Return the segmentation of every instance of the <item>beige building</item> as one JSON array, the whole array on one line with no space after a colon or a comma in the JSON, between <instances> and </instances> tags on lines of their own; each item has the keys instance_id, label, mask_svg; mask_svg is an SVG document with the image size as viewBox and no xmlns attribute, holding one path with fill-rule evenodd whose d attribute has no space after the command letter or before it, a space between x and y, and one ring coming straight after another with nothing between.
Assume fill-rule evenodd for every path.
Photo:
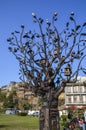
<instances>
[{"instance_id":1,"label":"beige building","mask_svg":"<svg viewBox=\"0 0 86 130\"><path fill-rule=\"evenodd\" d=\"M79 108L86 107L86 82L85 84L86 80L86 77L79 77L77 82L75 83L67 83L67 86L65 88L65 106L68 107L72 107Z\"/></svg>"}]
</instances>

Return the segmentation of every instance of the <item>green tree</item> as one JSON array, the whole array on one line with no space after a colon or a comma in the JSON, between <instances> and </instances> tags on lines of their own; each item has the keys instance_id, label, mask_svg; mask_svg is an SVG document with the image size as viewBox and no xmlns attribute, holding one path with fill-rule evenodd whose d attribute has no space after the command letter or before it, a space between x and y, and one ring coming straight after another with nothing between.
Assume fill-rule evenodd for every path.
<instances>
[{"instance_id":1,"label":"green tree","mask_svg":"<svg viewBox=\"0 0 86 130\"><path fill-rule=\"evenodd\" d=\"M16 92L17 91L14 90L10 91L10 92L9 96L6 97L4 101L3 106L5 108L15 108L16 107L17 109L18 101L17 103L15 98L16 96ZM6 95L6 94L5 93L5 95Z\"/></svg>"},{"instance_id":2,"label":"green tree","mask_svg":"<svg viewBox=\"0 0 86 130\"><path fill-rule=\"evenodd\" d=\"M0 87L0 112L4 111L3 110L3 104L6 99L6 94L4 92L3 94Z\"/></svg>"},{"instance_id":3,"label":"green tree","mask_svg":"<svg viewBox=\"0 0 86 130\"><path fill-rule=\"evenodd\" d=\"M32 105L28 103L23 105L24 109L24 110L28 110L32 109Z\"/></svg>"},{"instance_id":4,"label":"green tree","mask_svg":"<svg viewBox=\"0 0 86 130\"><path fill-rule=\"evenodd\" d=\"M6 98L6 94L4 92L3 94L0 88L0 102L3 102Z\"/></svg>"},{"instance_id":5,"label":"green tree","mask_svg":"<svg viewBox=\"0 0 86 130\"><path fill-rule=\"evenodd\" d=\"M59 123L58 104L58 98L60 94L64 89L66 85L67 82L76 82L79 72L82 71L86 74L86 69L84 66L83 61L85 61L86 55L86 22L81 25L76 23L75 17L73 11L70 15L68 22L67 21L65 25L63 30L59 29L58 24L56 24L58 20L58 14L59 13L55 12L50 23L47 19L45 24L43 18L38 18L35 13L32 13L33 18L36 25L37 23L39 27L39 31L33 31L31 30L25 33L25 30L24 25L21 25L21 31L18 31L12 32L12 37L8 38L7 40L9 43L9 48L10 52L14 55L19 62L20 70L20 79L30 85L35 94L41 96L44 102L44 103L41 110L40 119L40 130L44 130L42 129L49 130L60 130Z\"/></svg>"}]
</instances>

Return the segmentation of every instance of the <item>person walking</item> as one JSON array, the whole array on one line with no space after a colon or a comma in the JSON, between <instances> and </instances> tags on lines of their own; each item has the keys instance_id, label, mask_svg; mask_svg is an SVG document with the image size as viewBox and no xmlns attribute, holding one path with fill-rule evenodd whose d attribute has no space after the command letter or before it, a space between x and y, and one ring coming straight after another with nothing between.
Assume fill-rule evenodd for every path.
<instances>
[{"instance_id":1,"label":"person walking","mask_svg":"<svg viewBox=\"0 0 86 130\"><path fill-rule=\"evenodd\" d=\"M81 130L85 130L85 123L83 119L80 119L79 121L79 125Z\"/></svg>"}]
</instances>

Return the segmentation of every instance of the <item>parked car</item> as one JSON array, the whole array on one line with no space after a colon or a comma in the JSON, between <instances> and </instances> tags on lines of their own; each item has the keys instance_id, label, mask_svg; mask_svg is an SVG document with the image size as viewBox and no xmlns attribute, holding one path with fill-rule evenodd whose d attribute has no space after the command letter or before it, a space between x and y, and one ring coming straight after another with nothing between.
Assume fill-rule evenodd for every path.
<instances>
[{"instance_id":1,"label":"parked car","mask_svg":"<svg viewBox=\"0 0 86 130\"><path fill-rule=\"evenodd\" d=\"M28 116L39 116L39 111L37 110L29 110L28 112Z\"/></svg>"},{"instance_id":2,"label":"parked car","mask_svg":"<svg viewBox=\"0 0 86 130\"><path fill-rule=\"evenodd\" d=\"M39 116L40 112L38 111L37 111L33 113L33 116Z\"/></svg>"},{"instance_id":3,"label":"parked car","mask_svg":"<svg viewBox=\"0 0 86 130\"><path fill-rule=\"evenodd\" d=\"M5 111L5 114L16 114L16 109L12 108L7 108L3 111Z\"/></svg>"},{"instance_id":4,"label":"parked car","mask_svg":"<svg viewBox=\"0 0 86 130\"><path fill-rule=\"evenodd\" d=\"M28 112L28 116L32 116L35 111L36 110L29 110Z\"/></svg>"}]
</instances>

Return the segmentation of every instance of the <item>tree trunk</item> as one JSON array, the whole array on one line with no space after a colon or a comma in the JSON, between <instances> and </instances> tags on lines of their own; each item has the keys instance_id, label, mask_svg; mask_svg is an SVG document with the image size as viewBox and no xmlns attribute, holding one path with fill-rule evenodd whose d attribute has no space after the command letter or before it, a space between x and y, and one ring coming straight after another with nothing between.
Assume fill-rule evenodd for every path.
<instances>
[{"instance_id":1,"label":"tree trunk","mask_svg":"<svg viewBox=\"0 0 86 130\"><path fill-rule=\"evenodd\" d=\"M39 122L40 126L40 129L38 130L60 130L59 121L59 113L57 109L58 103L59 102L55 99L53 99L50 103L50 105L46 105L42 106L40 113L40 124Z\"/></svg>"}]
</instances>

